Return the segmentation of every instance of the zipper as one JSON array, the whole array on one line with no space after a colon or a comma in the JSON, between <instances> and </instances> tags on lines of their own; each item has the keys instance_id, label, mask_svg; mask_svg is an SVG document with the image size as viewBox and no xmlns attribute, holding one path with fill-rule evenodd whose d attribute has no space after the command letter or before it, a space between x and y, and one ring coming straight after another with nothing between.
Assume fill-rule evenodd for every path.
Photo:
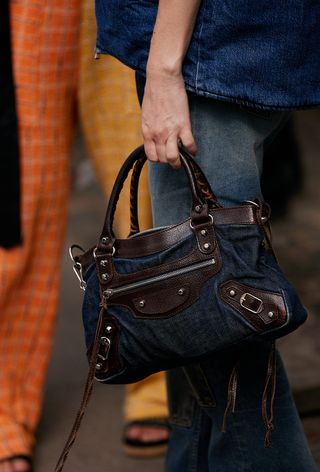
<instances>
[{"instance_id":1,"label":"zipper","mask_svg":"<svg viewBox=\"0 0 320 472\"><path fill-rule=\"evenodd\" d=\"M139 281L119 287L107 289L103 292L104 297L107 299L114 295L122 293L149 285L181 275L195 271L215 264L216 262L214 258L212 258L207 260L192 264L192 265L178 269L156 276L152 277Z\"/></svg>"}]
</instances>

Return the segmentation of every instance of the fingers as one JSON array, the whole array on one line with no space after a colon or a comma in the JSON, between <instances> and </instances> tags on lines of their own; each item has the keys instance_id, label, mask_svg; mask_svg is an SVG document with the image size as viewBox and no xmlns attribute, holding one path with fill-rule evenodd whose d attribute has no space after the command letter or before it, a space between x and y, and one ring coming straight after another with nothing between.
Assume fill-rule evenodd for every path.
<instances>
[{"instance_id":1,"label":"fingers","mask_svg":"<svg viewBox=\"0 0 320 472\"><path fill-rule=\"evenodd\" d=\"M181 166L178 147L178 140L176 135L170 135L168 139L166 145L166 153L167 163L173 167L174 168L178 168Z\"/></svg>"},{"instance_id":2,"label":"fingers","mask_svg":"<svg viewBox=\"0 0 320 472\"><path fill-rule=\"evenodd\" d=\"M195 155L197 152L197 146L195 141L191 130L190 127L184 127L181 131L179 137L183 145L191 154Z\"/></svg>"},{"instance_id":3,"label":"fingers","mask_svg":"<svg viewBox=\"0 0 320 472\"><path fill-rule=\"evenodd\" d=\"M157 162L159 161L155 144L153 140L148 139L144 139L144 148L148 159L153 162Z\"/></svg>"},{"instance_id":4,"label":"fingers","mask_svg":"<svg viewBox=\"0 0 320 472\"><path fill-rule=\"evenodd\" d=\"M197 153L197 147L190 128L184 128L178 136L175 132L169 135L167 139L160 139L154 138L152 139L148 136L144 138L144 145L146 154L149 160L155 162L167 163L174 168L178 168L181 166L178 145L179 140L189 152L194 155Z\"/></svg>"}]
</instances>

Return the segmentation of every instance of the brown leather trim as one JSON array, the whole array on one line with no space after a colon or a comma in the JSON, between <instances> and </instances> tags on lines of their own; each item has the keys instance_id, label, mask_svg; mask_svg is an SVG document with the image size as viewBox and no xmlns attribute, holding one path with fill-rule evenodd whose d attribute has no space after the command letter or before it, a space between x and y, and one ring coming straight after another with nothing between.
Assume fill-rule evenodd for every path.
<instances>
[{"instance_id":1,"label":"brown leather trim","mask_svg":"<svg viewBox=\"0 0 320 472\"><path fill-rule=\"evenodd\" d=\"M250 323L259 331L264 331L282 326L287 320L287 313L285 303L282 294L258 289L242 284L236 281L230 280L220 285L219 289L221 297L226 303L234 308Z\"/></svg>"},{"instance_id":2,"label":"brown leather trim","mask_svg":"<svg viewBox=\"0 0 320 472\"><path fill-rule=\"evenodd\" d=\"M134 238L122 239L117 239L115 242L116 257L143 257L167 249L192 233L190 226L190 218L180 224L161 230L155 234L136 235ZM258 224L256 215L258 208L251 205L243 205L243 206L228 208L219 208L210 210L215 225L223 225L236 224L243 225Z\"/></svg>"},{"instance_id":3,"label":"brown leather trim","mask_svg":"<svg viewBox=\"0 0 320 472\"><path fill-rule=\"evenodd\" d=\"M129 258L136 257L144 257L167 249L192 234L192 230L190 226L190 219L188 219L177 225L170 226L158 231L155 236L155 232L145 234L137 235L133 238L123 239L116 239L114 244L115 248L115 257L125 257ZM213 218L214 225L248 225L259 224L257 216L260 210L254 205L242 205L237 207L225 208L220 208L209 210ZM94 248L92 248L82 255L76 257L82 265L84 273L93 261L93 252Z\"/></svg>"},{"instance_id":4,"label":"brown leather trim","mask_svg":"<svg viewBox=\"0 0 320 472\"><path fill-rule=\"evenodd\" d=\"M98 352L97 363L101 365L99 370L96 369L95 376L98 380L102 379L106 376L106 372L110 376L118 372L122 369L120 362L118 353L120 336L120 325L116 318L109 315L105 312L102 326L99 334L100 340L100 344ZM93 344L92 344L87 352L88 359L91 359ZM104 344L104 338L108 338L110 341L110 348L108 351L108 344Z\"/></svg>"},{"instance_id":5,"label":"brown leather trim","mask_svg":"<svg viewBox=\"0 0 320 472\"><path fill-rule=\"evenodd\" d=\"M218 263L190 273L180 275L170 280L166 280L158 282L149 286L138 288L127 293L112 295L108 302L108 306L122 306L129 309L136 318L153 319L169 318L174 316L194 304L200 295L200 292L205 282L215 275L221 267ZM139 301L145 301L144 307L139 307ZM179 293L180 288L186 290L180 297Z\"/></svg>"}]
</instances>

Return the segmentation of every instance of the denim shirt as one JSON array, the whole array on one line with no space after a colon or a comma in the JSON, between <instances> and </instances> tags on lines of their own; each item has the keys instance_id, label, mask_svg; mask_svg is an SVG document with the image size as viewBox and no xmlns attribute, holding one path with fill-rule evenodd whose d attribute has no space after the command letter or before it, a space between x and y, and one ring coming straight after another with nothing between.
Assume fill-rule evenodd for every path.
<instances>
[{"instance_id":1,"label":"denim shirt","mask_svg":"<svg viewBox=\"0 0 320 472\"><path fill-rule=\"evenodd\" d=\"M191 42L184 61L183 73L187 89L201 95L234 102L258 108L285 109L304 108L320 105L320 0L202 0ZM132 68L144 74L148 56L150 41L156 17L158 4L158 0L96 0L96 10L98 29L96 49L98 53L107 53L113 55Z\"/></svg>"}]
</instances>

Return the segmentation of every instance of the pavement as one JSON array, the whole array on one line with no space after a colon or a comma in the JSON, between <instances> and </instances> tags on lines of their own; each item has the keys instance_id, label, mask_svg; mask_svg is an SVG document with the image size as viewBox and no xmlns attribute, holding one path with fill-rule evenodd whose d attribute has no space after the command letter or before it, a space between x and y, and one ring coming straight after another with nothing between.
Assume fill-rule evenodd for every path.
<instances>
[{"instance_id":1,"label":"pavement","mask_svg":"<svg viewBox=\"0 0 320 472\"><path fill-rule=\"evenodd\" d=\"M69 244L77 243L86 248L95 244L103 220L106 204L84 161L85 151L81 139L77 139L75 149L76 169L85 168L84 178L77 178L81 183L72 191L69 215L69 223L61 269L62 273L61 293L54 348L46 383L43 412L38 431L38 441L35 457L35 472L51 472L68 434L80 402L87 371L81 319L81 309L82 293L73 274L67 251ZM307 413L320 407L320 340L318 335L320 327L320 208L320 187L319 183L320 169L319 151L320 147L320 111L300 112L295 119L305 167L305 187L302 193L294 198L287 218L275 224L273 229L275 247L285 271L297 287L309 311L309 321L299 330L278 343L286 365L292 387L296 393L299 404ZM94 393L83 422L78 438L65 467L65 472L136 472L144 471L161 472L165 469L163 458L148 460L128 459L122 454L121 439L123 425L122 412L124 390L123 386L107 386L95 384ZM303 422L314 455L320 468L320 416L309 416Z\"/></svg>"}]
</instances>

